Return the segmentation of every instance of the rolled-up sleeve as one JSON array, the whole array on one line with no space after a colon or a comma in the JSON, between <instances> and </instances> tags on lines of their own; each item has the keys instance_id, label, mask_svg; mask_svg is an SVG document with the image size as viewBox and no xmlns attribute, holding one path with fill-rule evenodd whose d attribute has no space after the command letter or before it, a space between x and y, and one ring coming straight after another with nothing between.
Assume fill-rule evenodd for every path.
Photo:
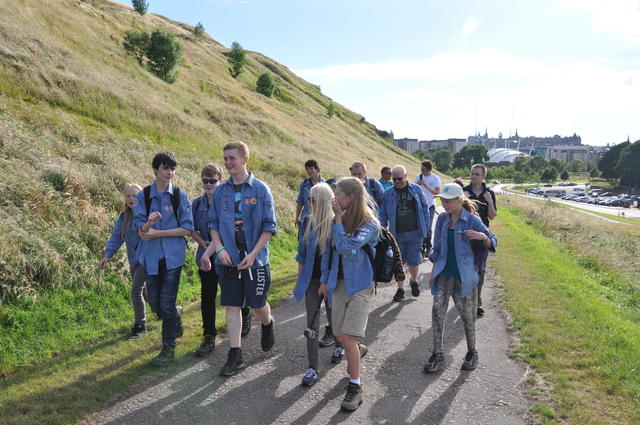
<instances>
[{"instance_id":1,"label":"rolled-up sleeve","mask_svg":"<svg viewBox=\"0 0 640 425\"><path fill-rule=\"evenodd\" d=\"M180 193L180 205L178 215L179 221L178 226L187 230L193 232L194 228L194 222L191 204L186 193L181 190Z\"/></svg>"},{"instance_id":2,"label":"rolled-up sleeve","mask_svg":"<svg viewBox=\"0 0 640 425\"><path fill-rule=\"evenodd\" d=\"M264 193L262 209L263 213L261 231L264 232L270 232L276 234L277 227L275 209L274 200L269 188L265 186L264 189Z\"/></svg>"}]
</instances>

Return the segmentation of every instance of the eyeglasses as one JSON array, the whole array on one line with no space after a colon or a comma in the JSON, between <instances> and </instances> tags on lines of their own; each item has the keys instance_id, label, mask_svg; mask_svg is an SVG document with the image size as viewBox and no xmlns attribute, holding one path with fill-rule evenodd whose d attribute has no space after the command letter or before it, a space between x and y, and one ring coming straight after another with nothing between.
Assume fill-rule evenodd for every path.
<instances>
[{"instance_id":1,"label":"eyeglasses","mask_svg":"<svg viewBox=\"0 0 640 425\"><path fill-rule=\"evenodd\" d=\"M395 181L400 181L404 180L405 177L404 176L402 177L393 177L392 180Z\"/></svg>"},{"instance_id":2,"label":"eyeglasses","mask_svg":"<svg viewBox=\"0 0 640 425\"><path fill-rule=\"evenodd\" d=\"M202 183L205 184L216 184L219 180L216 178L202 178Z\"/></svg>"}]
</instances>

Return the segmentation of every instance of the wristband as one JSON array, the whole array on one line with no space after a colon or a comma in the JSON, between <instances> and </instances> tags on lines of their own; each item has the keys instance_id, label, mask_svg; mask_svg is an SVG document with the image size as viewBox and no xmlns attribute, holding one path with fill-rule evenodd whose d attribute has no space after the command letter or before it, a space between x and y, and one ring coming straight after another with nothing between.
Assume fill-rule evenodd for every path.
<instances>
[{"instance_id":1,"label":"wristband","mask_svg":"<svg viewBox=\"0 0 640 425\"><path fill-rule=\"evenodd\" d=\"M216 249L215 254L218 254L227 248L223 247L225 246L220 246L220 247Z\"/></svg>"}]
</instances>

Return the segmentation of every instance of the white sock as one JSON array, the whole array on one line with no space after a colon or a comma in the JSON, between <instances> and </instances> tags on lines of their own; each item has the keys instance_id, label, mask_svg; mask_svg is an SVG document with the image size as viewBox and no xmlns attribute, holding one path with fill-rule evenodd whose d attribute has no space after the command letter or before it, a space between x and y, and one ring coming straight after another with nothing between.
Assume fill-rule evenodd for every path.
<instances>
[{"instance_id":1,"label":"white sock","mask_svg":"<svg viewBox=\"0 0 640 425\"><path fill-rule=\"evenodd\" d=\"M361 381L360 378L356 378L356 379L351 378L350 380L349 378L349 382L354 384L361 385Z\"/></svg>"}]
</instances>

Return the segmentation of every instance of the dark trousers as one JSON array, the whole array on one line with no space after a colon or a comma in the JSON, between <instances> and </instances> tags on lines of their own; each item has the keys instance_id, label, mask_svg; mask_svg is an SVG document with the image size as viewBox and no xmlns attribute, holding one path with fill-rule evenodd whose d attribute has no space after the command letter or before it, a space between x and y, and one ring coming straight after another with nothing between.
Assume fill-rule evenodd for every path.
<instances>
[{"instance_id":1,"label":"dark trousers","mask_svg":"<svg viewBox=\"0 0 640 425\"><path fill-rule=\"evenodd\" d=\"M155 312L162 321L162 340L163 344L175 348L177 311L176 310L176 301L182 267L167 270L165 260L160 260L157 275L147 275L147 290L149 303L153 312Z\"/></svg>"}]
</instances>

